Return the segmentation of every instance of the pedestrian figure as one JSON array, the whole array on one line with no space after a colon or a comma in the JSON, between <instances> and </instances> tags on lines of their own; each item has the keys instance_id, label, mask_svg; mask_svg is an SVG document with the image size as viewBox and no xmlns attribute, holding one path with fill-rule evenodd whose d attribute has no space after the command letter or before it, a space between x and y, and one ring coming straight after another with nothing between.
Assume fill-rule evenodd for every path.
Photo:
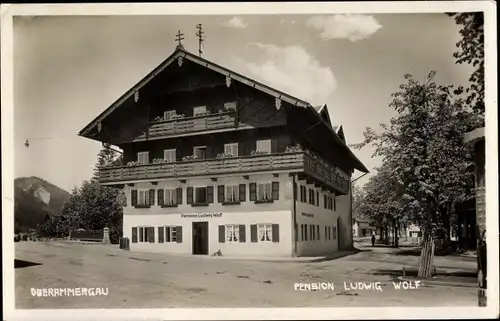
<instances>
[{"instance_id":1,"label":"pedestrian figure","mask_svg":"<svg viewBox=\"0 0 500 321\"><path fill-rule=\"evenodd\" d=\"M374 247L375 243L375 235L372 234L371 240L372 244L372 247Z\"/></svg>"}]
</instances>

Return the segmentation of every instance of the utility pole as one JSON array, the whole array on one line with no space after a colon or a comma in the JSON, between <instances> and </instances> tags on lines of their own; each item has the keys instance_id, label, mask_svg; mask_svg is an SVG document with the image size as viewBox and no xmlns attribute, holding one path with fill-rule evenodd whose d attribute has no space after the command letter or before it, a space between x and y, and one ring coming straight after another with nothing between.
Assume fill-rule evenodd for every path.
<instances>
[{"instance_id":1,"label":"utility pole","mask_svg":"<svg viewBox=\"0 0 500 321\"><path fill-rule=\"evenodd\" d=\"M203 51L202 53L202 48L204 40L205 40L204 36L204 32L202 29L202 24L197 24L196 27L199 30L196 32L196 36L198 37L199 48L198 53L199 51L199 55L201 58Z\"/></svg>"}]
</instances>

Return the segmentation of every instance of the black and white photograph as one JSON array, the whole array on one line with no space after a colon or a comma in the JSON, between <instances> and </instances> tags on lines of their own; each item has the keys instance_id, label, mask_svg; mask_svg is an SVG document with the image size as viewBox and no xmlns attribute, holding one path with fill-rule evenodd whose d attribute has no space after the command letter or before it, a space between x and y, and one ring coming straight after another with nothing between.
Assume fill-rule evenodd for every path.
<instances>
[{"instance_id":1,"label":"black and white photograph","mask_svg":"<svg viewBox=\"0 0 500 321\"><path fill-rule=\"evenodd\" d=\"M110 318L144 318L149 314L166 319L333 318L475 318L498 317L498 199L496 35L496 4L488 1L440 2L397 2L361 3L237 3L2 5L2 209L4 264L4 302L7 320L61 319Z\"/></svg>"}]
</instances>

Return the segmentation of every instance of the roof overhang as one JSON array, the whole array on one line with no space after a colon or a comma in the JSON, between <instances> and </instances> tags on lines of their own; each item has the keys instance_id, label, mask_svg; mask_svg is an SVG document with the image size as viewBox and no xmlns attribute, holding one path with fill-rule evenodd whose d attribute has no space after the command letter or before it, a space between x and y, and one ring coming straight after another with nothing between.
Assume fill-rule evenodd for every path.
<instances>
[{"instance_id":1,"label":"roof overhang","mask_svg":"<svg viewBox=\"0 0 500 321\"><path fill-rule=\"evenodd\" d=\"M114 103L80 131L79 135L84 136L100 122L123 104L126 100L130 98L153 79L166 68L177 60L181 65L184 58L223 75L229 79L231 79L247 85L258 90L268 94L278 99L286 102L292 105L305 108L310 106L310 104L302 100L275 89L237 73L200 57L198 57L182 49L177 49L174 53L140 81L114 102Z\"/></svg>"},{"instance_id":2,"label":"roof overhang","mask_svg":"<svg viewBox=\"0 0 500 321\"><path fill-rule=\"evenodd\" d=\"M464 138L464 142L467 146L468 145L472 146L479 142L483 140L485 140L485 127L480 127L482 128L477 128L465 134Z\"/></svg>"}]
</instances>

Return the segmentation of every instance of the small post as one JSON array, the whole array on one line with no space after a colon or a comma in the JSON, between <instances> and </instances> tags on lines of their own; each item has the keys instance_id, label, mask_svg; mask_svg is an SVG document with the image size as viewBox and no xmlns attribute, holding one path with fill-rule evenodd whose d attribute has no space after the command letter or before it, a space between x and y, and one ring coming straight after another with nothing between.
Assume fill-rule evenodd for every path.
<instances>
[{"instance_id":1,"label":"small post","mask_svg":"<svg viewBox=\"0 0 500 321\"><path fill-rule=\"evenodd\" d=\"M109 233L109 228L107 227L106 226L103 230L103 244L110 244Z\"/></svg>"},{"instance_id":2,"label":"small post","mask_svg":"<svg viewBox=\"0 0 500 321\"><path fill-rule=\"evenodd\" d=\"M199 47L199 51L198 49L199 55L201 57L203 52L202 51L202 47L204 39L204 32L202 29L202 24L197 24L196 27L198 30L196 33L197 38L198 36Z\"/></svg>"}]
</instances>

